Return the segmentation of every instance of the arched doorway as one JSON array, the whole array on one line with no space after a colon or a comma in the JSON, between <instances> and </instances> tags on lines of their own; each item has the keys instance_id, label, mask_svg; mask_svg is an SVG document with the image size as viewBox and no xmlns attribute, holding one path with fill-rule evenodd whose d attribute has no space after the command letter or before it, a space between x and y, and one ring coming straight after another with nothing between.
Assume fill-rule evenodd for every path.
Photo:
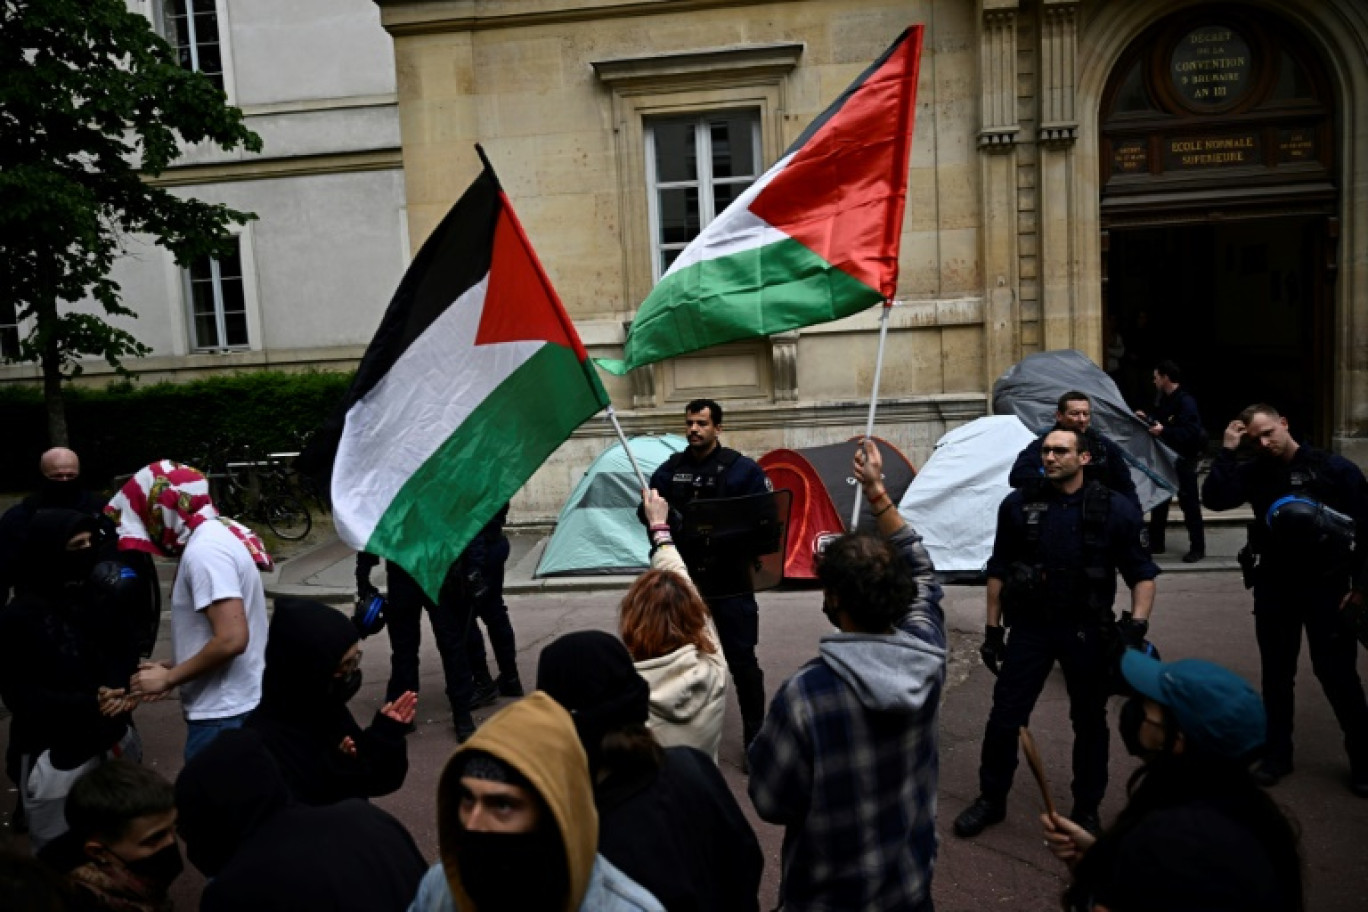
<instances>
[{"instance_id":1,"label":"arched doorway","mask_svg":"<svg viewBox=\"0 0 1368 912\"><path fill-rule=\"evenodd\" d=\"M1149 371L1160 358L1172 358L1183 368L1187 385L1199 396L1209 431L1216 434L1243 405L1260 400L1276 403L1290 418L1299 436L1324 445L1332 432L1333 309L1339 193L1336 164L1333 86L1312 47L1291 25L1263 11L1236 5L1203 5L1157 23L1133 42L1110 73L1099 112L1103 306L1107 346L1124 349L1116 380L1137 408L1153 397Z\"/></svg>"}]
</instances>

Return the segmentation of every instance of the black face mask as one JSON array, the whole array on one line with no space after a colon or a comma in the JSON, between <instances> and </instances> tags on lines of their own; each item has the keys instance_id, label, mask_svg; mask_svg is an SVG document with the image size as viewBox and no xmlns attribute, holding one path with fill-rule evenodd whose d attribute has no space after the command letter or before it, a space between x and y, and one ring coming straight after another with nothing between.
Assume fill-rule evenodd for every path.
<instances>
[{"instance_id":1,"label":"black face mask","mask_svg":"<svg viewBox=\"0 0 1368 912\"><path fill-rule=\"evenodd\" d=\"M96 564L98 555L95 547L87 547L76 550L64 552L60 560L60 573L63 586L68 587L82 586L89 582Z\"/></svg>"},{"instance_id":2,"label":"black face mask","mask_svg":"<svg viewBox=\"0 0 1368 912\"><path fill-rule=\"evenodd\" d=\"M123 861L124 866L134 875L152 887L157 888L164 892L175 879L182 873L184 865L178 844L174 840L171 844L146 857L132 861Z\"/></svg>"},{"instance_id":3,"label":"black face mask","mask_svg":"<svg viewBox=\"0 0 1368 912\"><path fill-rule=\"evenodd\" d=\"M1118 731L1128 752L1132 755L1147 762L1162 754L1164 750L1152 750L1144 746L1140 741L1140 731L1146 720L1144 697L1132 696L1121 707L1118 720Z\"/></svg>"},{"instance_id":4,"label":"black face mask","mask_svg":"<svg viewBox=\"0 0 1368 912\"><path fill-rule=\"evenodd\" d=\"M347 703L356 695L362 685L363 678L362 669L358 668L343 676L334 676L331 680L329 686L330 695L342 703Z\"/></svg>"},{"instance_id":5,"label":"black face mask","mask_svg":"<svg viewBox=\"0 0 1368 912\"><path fill-rule=\"evenodd\" d=\"M82 490L76 480L64 481L44 478L40 490L41 500L44 507L75 508L81 499Z\"/></svg>"},{"instance_id":6,"label":"black face mask","mask_svg":"<svg viewBox=\"0 0 1368 912\"><path fill-rule=\"evenodd\" d=\"M503 833L473 832L460 828L456 853L462 884L477 908L484 912L554 912L565 905L568 882L567 859L557 832L551 827L529 833Z\"/></svg>"}]
</instances>

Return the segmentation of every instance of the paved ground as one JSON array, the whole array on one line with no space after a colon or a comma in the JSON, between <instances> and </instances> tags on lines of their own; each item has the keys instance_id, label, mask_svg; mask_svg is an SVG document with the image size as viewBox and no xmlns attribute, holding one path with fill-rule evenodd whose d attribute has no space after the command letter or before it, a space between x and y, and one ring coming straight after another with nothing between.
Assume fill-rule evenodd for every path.
<instances>
[{"instance_id":1,"label":"paved ground","mask_svg":"<svg viewBox=\"0 0 1368 912\"><path fill-rule=\"evenodd\" d=\"M976 659L982 624L982 588L950 586L946 601L952 644L950 680L942 711L939 813L942 841L935 881L935 898L942 912L1004 908L1031 912L1057 909L1064 871L1043 848L1036 819L1040 799L1024 771L1012 795L1009 820L972 841L950 835L950 821L975 796L978 749L994 680ZM1346 771L1335 723L1303 657L1303 687L1298 692L1297 772L1274 791L1300 824L1310 883L1310 911L1357 912L1368 894L1368 866L1363 865L1363 846L1368 844L1368 803L1352 797L1345 787ZM1169 658L1200 656L1219 661L1254 681L1258 672L1249 597L1230 568L1242 534L1232 528L1215 530L1209 542L1210 559L1195 568L1208 572L1173 572L1161 578L1151 637ZM539 540L521 538L511 569L509 603L518 637L523 680L532 682L541 646L562 633L583 628L613 629L620 592L598 588L585 592L565 583L545 587L525 577ZM436 854L434 802L436 776L456 743L440 697L420 704L418 732L410 738L411 771L403 790L376 802L405 822L429 858ZM814 654L816 642L826 628L815 589L762 594L761 660L770 690ZM271 581L273 592L298 590L329 598L345 598L351 585L348 553L339 545L326 543L284 562ZM1056 794L1067 795L1071 736L1062 681L1056 673L1049 683L1032 723ZM184 727L174 700L138 710L149 762L171 777L179 770ZM367 642L363 664L367 682L352 705L358 718L378 705L387 673L387 645L382 638ZM740 768L739 719L731 704L720 761L723 772L749 813ZM771 908L777 887L781 831L752 818L768 857L761 907ZM1114 737L1111 786L1103 817L1108 820L1123 805L1124 781L1136 765ZM423 650L424 692L441 694L440 667L429 638ZM177 888L178 908L194 909L201 882L190 869ZM1181 533L1170 538L1175 554L1187 549ZM1174 570L1191 570L1170 557L1163 560ZM170 654L164 639L156 655Z\"/></svg>"}]
</instances>

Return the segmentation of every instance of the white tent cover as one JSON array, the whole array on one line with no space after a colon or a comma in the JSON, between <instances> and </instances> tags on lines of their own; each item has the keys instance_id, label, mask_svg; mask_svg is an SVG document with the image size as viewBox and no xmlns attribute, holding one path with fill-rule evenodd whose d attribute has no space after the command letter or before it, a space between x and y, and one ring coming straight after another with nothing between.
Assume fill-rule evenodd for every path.
<instances>
[{"instance_id":1,"label":"white tent cover","mask_svg":"<svg viewBox=\"0 0 1368 912\"><path fill-rule=\"evenodd\" d=\"M933 454L916 475L899 504L900 514L920 533L938 573L980 573L992 551L998 506L1011 490L1007 478L1018 453L1037 436L1012 414L980 418L947 433L938 441Z\"/></svg>"}]
</instances>

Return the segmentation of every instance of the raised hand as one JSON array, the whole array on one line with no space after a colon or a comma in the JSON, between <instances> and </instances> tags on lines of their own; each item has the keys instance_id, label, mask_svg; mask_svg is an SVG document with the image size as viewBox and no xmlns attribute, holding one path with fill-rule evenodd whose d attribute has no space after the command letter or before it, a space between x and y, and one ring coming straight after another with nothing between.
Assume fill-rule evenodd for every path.
<instances>
[{"instance_id":1,"label":"raised hand","mask_svg":"<svg viewBox=\"0 0 1368 912\"><path fill-rule=\"evenodd\" d=\"M415 716L418 697L417 693L413 691L406 691L393 701L385 704L380 710L381 714L395 721L405 725L412 723Z\"/></svg>"}]
</instances>

